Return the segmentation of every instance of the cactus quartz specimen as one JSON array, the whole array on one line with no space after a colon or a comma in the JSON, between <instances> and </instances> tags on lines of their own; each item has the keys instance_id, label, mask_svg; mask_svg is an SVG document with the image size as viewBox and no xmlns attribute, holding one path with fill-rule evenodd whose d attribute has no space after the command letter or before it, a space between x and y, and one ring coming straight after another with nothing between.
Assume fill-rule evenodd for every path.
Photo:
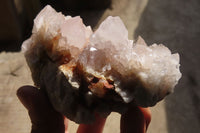
<instances>
[{"instance_id":1,"label":"cactus quartz specimen","mask_svg":"<svg viewBox=\"0 0 200 133\"><path fill-rule=\"evenodd\" d=\"M171 92L177 83L181 76L179 69L179 54L172 54L168 48L161 44L154 44L148 47L141 37L135 42L128 39L128 32L123 23L119 17L113 17L109 16L99 27L94 33L89 26L87 27L82 23L82 19L79 17L75 17L65 16L60 13L58 13L50 6L46 6L37 16L35 19L31 37L22 44L22 49L25 53L25 56L32 73L32 77L36 86L46 91L51 102L54 108L72 120L78 123L88 123L93 121L95 112L105 116L114 111L122 113L130 106L134 104L144 107L153 106Z\"/></svg>"}]
</instances>

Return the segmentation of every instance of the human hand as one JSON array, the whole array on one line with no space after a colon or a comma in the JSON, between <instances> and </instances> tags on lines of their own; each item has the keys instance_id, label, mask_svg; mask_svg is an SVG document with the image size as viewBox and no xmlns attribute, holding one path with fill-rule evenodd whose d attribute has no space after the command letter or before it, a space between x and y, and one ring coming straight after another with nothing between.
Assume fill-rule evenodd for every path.
<instances>
[{"instance_id":1,"label":"human hand","mask_svg":"<svg viewBox=\"0 0 200 133\"><path fill-rule=\"evenodd\" d=\"M66 118L62 115L54 110L47 97L44 92L34 87L30 86L24 86L20 88L19 88L17 92L17 95L21 102L26 108L28 111L32 124L32 128L31 133L67 133L68 131L68 119ZM135 106L136 107L131 107L126 113L121 116L121 123L120 127L121 133L142 133L146 132L146 130L150 122L151 118L150 110L147 108L143 108ZM102 133L106 119L107 118L102 118L98 116L96 116L96 121L92 124L80 124L77 133Z\"/></svg>"}]
</instances>

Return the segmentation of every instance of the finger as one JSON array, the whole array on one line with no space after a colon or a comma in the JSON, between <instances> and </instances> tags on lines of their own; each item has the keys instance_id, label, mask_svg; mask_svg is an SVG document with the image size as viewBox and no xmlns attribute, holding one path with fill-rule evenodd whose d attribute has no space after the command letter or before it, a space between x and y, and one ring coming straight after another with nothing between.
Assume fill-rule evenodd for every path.
<instances>
[{"instance_id":1,"label":"finger","mask_svg":"<svg viewBox=\"0 0 200 133\"><path fill-rule=\"evenodd\" d=\"M78 128L77 133L102 133L103 131L104 126L106 121L106 118L103 118L98 115L96 115L96 118L94 123L92 124L80 124Z\"/></svg>"},{"instance_id":2,"label":"finger","mask_svg":"<svg viewBox=\"0 0 200 133\"><path fill-rule=\"evenodd\" d=\"M65 129L65 133L69 133L68 130L68 125L69 121L64 115L64 121Z\"/></svg>"},{"instance_id":3,"label":"finger","mask_svg":"<svg viewBox=\"0 0 200 133\"><path fill-rule=\"evenodd\" d=\"M64 119L62 115L54 110L48 100L47 96L40 90L34 87L30 86L24 86L20 88L19 88L17 92L17 95L19 99L22 103L27 109L29 113L30 118L32 123L32 133L56 133L64 133L65 128L64 123Z\"/></svg>"},{"instance_id":4,"label":"finger","mask_svg":"<svg viewBox=\"0 0 200 133\"><path fill-rule=\"evenodd\" d=\"M139 107L139 108L141 111L143 113L146 124L146 129L147 129L151 121L151 112L149 108L145 108Z\"/></svg>"},{"instance_id":5,"label":"finger","mask_svg":"<svg viewBox=\"0 0 200 133\"><path fill-rule=\"evenodd\" d=\"M130 108L126 113L121 116L121 118L120 129L121 133L145 133L150 122L151 118L150 110L146 108L147 109L139 107L135 106L134 106Z\"/></svg>"}]
</instances>

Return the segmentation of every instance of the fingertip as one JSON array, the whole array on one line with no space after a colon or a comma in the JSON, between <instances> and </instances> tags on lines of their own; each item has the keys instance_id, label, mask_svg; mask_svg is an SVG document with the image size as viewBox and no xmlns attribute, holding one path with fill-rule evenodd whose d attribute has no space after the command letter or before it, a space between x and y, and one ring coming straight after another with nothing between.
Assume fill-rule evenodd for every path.
<instances>
[{"instance_id":1,"label":"fingertip","mask_svg":"<svg viewBox=\"0 0 200 133\"><path fill-rule=\"evenodd\" d=\"M29 110L32 105L32 101L35 94L36 95L38 93L38 89L36 87L30 86L24 86L20 87L17 91L16 94L18 98L25 107Z\"/></svg>"},{"instance_id":2,"label":"fingertip","mask_svg":"<svg viewBox=\"0 0 200 133\"><path fill-rule=\"evenodd\" d=\"M150 108L145 108L139 107L139 108L143 114L144 116L144 118L146 122L146 127L147 129L151 121L151 112Z\"/></svg>"},{"instance_id":3,"label":"fingertip","mask_svg":"<svg viewBox=\"0 0 200 133\"><path fill-rule=\"evenodd\" d=\"M25 93L31 89L36 87L30 86L26 85L28 86L23 86L18 89L16 94L17 94L18 97L23 97L24 96L24 92ZM27 89L28 89L28 90L27 91Z\"/></svg>"},{"instance_id":4,"label":"fingertip","mask_svg":"<svg viewBox=\"0 0 200 133\"><path fill-rule=\"evenodd\" d=\"M18 89L16 95L17 93L17 95L20 99L22 97L23 99L24 96L32 94L36 92L37 93L39 91L37 87L36 89L36 87L27 85L28 86L23 86Z\"/></svg>"}]
</instances>

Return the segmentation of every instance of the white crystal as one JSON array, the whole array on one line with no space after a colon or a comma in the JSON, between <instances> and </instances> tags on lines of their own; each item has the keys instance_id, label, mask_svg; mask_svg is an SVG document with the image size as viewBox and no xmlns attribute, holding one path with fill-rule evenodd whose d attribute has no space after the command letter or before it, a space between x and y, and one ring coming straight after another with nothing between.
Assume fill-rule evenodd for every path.
<instances>
[{"instance_id":1,"label":"white crystal","mask_svg":"<svg viewBox=\"0 0 200 133\"><path fill-rule=\"evenodd\" d=\"M123 23L119 17L112 17L110 16L104 21L94 33L90 40L88 47L82 52L80 56L79 61L88 73L92 73L96 71L105 75L114 77L114 79L120 81L125 80L124 83L126 83L126 79L128 80L127 83L133 83L138 77L140 81L145 87L147 89L145 90L160 96L164 96L167 92L172 92L174 87L177 83L181 76L179 69L179 54L172 54L168 48L161 44L160 45L154 44L148 47L143 39L139 37L137 42L133 44L133 41L128 39L128 32ZM105 71L104 67L107 64L111 65L111 69ZM124 92L120 91L119 93L124 100L128 98L124 96ZM130 101L135 97L132 95L125 101ZM87 49L95 48L95 52ZM116 76L115 71L121 73ZM91 71L92 68L95 71Z\"/></svg>"},{"instance_id":2,"label":"white crystal","mask_svg":"<svg viewBox=\"0 0 200 133\"><path fill-rule=\"evenodd\" d=\"M120 17L113 17L109 16L106 20L102 22L98 29L93 33L90 26L86 27L79 16L77 17L65 16L60 13L57 13L51 6L46 6L37 16L35 19L31 37L23 43L22 48L24 52L29 66L32 72L32 76L36 86L45 88L54 107L57 111L61 112L71 119L77 122L84 122L92 120L94 116L94 112L99 110L100 112L107 113L114 111L122 112L122 111L129 102L135 102L141 106L152 106L165 97L168 93L172 92L174 88L181 76L179 68L179 53L171 54L171 52L168 48L161 44L155 44L148 46L140 36L136 42L128 39L128 32ZM96 103L96 98L104 99L110 99L110 101ZM107 92L111 92L112 96L107 97ZM124 106L120 107L123 101Z\"/></svg>"},{"instance_id":3,"label":"white crystal","mask_svg":"<svg viewBox=\"0 0 200 133\"><path fill-rule=\"evenodd\" d=\"M74 57L78 56L87 44L90 36L92 33L91 27L90 26L86 27L83 23L81 18L80 17L76 17L72 18L73 17L69 16L66 17L61 13L56 12L51 6L47 5L37 16L34 21L34 25L31 38L24 42L22 46L22 50L25 51L29 48L31 44L34 45L41 41L46 42L51 42L53 46L53 52L51 53L58 51L67 51L69 50L72 57ZM48 44L43 44L46 45L50 45ZM73 39L76 38L78 39Z\"/></svg>"}]
</instances>

